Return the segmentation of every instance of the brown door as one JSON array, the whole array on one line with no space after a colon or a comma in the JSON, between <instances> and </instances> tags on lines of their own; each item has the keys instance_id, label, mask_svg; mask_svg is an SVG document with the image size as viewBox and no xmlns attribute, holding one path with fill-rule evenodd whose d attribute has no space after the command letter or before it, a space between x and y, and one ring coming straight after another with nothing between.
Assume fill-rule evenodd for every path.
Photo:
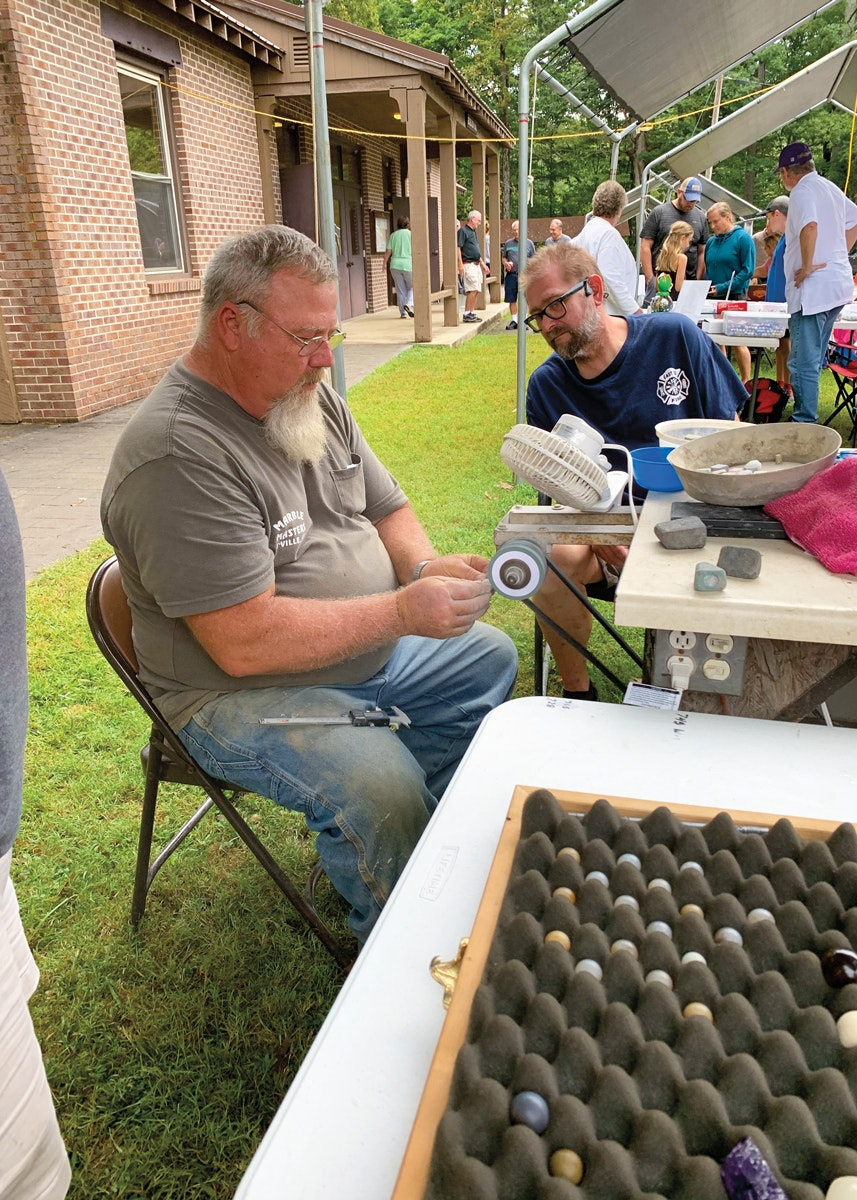
<instances>
[{"instance_id":1,"label":"brown door","mask_svg":"<svg viewBox=\"0 0 857 1200\"><path fill-rule=\"evenodd\" d=\"M362 212L358 193L340 183L334 183L333 190L334 221L337 250L337 264L339 275L339 289L341 321L367 313L364 247Z\"/></svg>"},{"instance_id":2,"label":"brown door","mask_svg":"<svg viewBox=\"0 0 857 1200\"><path fill-rule=\"evenodd\" d=\"M432 293L441 289L439 199L434 196L428 196L429 263L430 267L430 285Z\"/></svg>"}]
</instances>

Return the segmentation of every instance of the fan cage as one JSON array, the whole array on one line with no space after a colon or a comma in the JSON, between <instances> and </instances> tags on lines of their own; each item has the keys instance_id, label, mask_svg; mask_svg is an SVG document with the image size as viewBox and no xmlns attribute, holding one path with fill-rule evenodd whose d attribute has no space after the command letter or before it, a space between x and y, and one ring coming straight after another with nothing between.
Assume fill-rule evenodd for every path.
<instances>
[{"instance_id":1,"label":"fan cage","mask_svg":"<svg viewBox=\"0 0 857 1200\"><path fill-rule=\"evenodd\" d=\"M516 425L505 435L500 453L502 461L514 472L537 490L546 494L558 503L582 509L590 508L599 502L609 487L607 475L600 466L561 436L526 424Z\"/></svg>"}]
</instances>

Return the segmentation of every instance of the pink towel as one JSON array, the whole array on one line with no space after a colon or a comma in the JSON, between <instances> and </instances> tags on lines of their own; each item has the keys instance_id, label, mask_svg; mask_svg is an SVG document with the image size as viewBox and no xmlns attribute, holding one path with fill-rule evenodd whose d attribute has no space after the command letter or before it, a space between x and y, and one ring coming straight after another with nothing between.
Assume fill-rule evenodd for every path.
<instances>
[{"instance_id":1,"label":"pink towel","mask_svg":"<svg viewBox=\"0 0 857 1200\"><path fill-rule=\"evenodd\" d=\"M831 572L841 574L857 574L857 461L845 459L817 474L801 488L763 506L766 513L780 520L790 540L815 556Z\"/></svg>"}]
</instances>

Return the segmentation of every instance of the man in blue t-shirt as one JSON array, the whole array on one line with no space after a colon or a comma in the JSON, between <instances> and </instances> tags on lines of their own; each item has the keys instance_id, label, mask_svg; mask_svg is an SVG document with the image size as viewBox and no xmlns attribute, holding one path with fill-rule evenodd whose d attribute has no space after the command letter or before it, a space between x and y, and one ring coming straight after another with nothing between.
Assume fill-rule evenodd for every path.
<instances>
[{"instance_id":1,"label":"man in blue t-shirt","mask_svg":"<svg viewBox=\"0 0 857 1200\"><path fill-rule=\"evenodd\" d=\"M517 305L519 285L519 267L520 251L519 222L515 219L512 223L512 237L505 242L502 248L502 260L505 273L504 286L504 298L510 309L510 320L506 327L507 331L518 329L517 314ZM528 238L526 242L526 259L532 258L535 253L534 243Z\"/></svg>"},{"instance_id":2,"label":"man in blue t-shirt","mask_svg":"<svg viewBox=\"0 0 857 1200\"><path fill-rule=\"evenodd\" d=\"M654 426L662 420L699 417L732 419L747 400L745 388L718 347L687 318L675 313L611 316L604 307L604 285L593 257L571 244L541 248L526 266L523 280L529 313L525 323L540 332L555 352L531 374L527 395L527 423L550 431L562 414L575 414L596 429L608 442L633 448L658 444ZM604 584L614 585L628 551L623 546L553 546L552 560L580 586L604 594ZM587 644L591 630L591 615L551 572L535 603L582 646ZM588 677L586 660L551 629L543 628L562 679L565 697L598 699Z\"/></svg>"}]
</instances>

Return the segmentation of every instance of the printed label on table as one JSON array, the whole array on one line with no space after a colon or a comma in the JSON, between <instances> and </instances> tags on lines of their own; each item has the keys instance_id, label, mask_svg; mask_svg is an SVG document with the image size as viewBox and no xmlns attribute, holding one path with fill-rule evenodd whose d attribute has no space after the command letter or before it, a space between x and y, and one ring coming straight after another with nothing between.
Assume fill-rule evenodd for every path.
<instances>
[{"instance_id":1,"label":"printed label on table","mask_svg":"<svg viewBox=\"0 0 857 1200\"><path fill-rule=\"evenodd\" d=\"M668 710L677 710L681 700L682 692L677 689L655 686L632 681L627 686L623 700L624 704L635 706L656 708Z\"/></svg>"},{"instance_id":2,"label":"printed label on table","mask_svg":"<svg viewBox=\"0 0 857 1200\"><path fill-rule=\"evenodd\" d=\"M420 898L434 901L438 899L451 873L457 859L459 847L455 846L443 846L433 866L420 891Z\"/></svg>"}]
</instances>

